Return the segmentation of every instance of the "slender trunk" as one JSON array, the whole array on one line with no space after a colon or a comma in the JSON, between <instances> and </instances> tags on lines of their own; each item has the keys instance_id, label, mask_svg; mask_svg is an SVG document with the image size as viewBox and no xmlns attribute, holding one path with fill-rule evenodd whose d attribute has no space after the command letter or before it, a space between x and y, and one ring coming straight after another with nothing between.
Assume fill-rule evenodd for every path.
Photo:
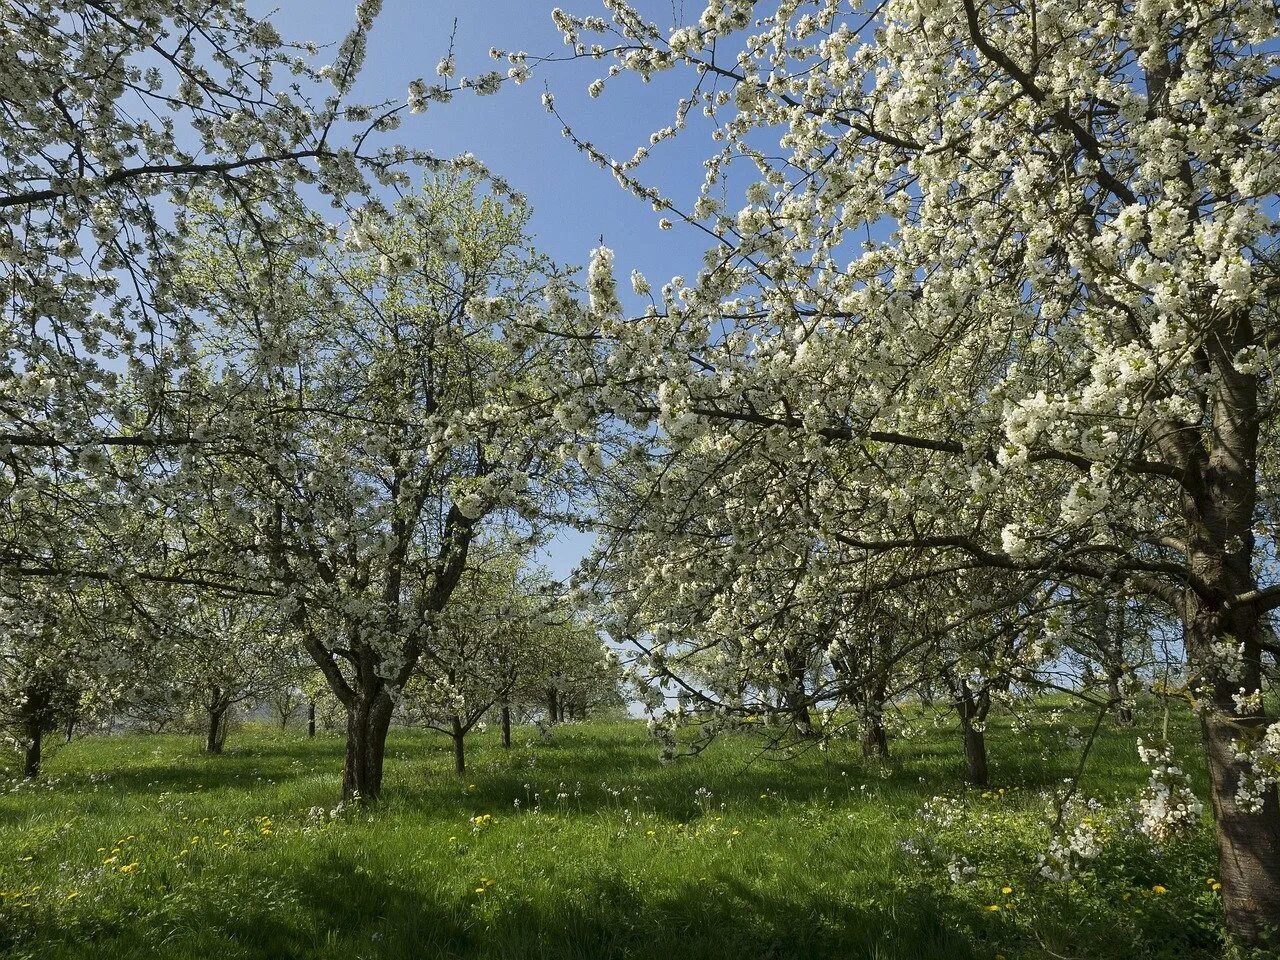
<instances>
[{"instance_id":1,"label":"slender trunk","mask_svg":"<svg viewBox=\"0 0 1280 960\"><path fill-rule=\"evenodd\" d=\"M347 707L347 738L343 777L343 801L376 802L381 791L386 739L393 708L392 702L384 691L357 699Z\"/></svg>"},{"instance_id":2,"label":"slender trunk","mask_svg":"<svg viewBox=\"0 0 1280 960\"><path fill-rule=\"evenodd\" d=\"M77 721L76 715L72 712L67 719L65 729L65 742L70 743L73 738Z\"/></svg>"},{"instance_id":3,"label":"slender trunk","mask_svg":"<svg viewBox=\"0 0 1280 960\"><path fill-rule=\"evenodd\" d=\"M316 708L314 700L309 703L308 710L308 738L314 738L316 734Z\"/></svg>"},{"instance_id":4,"label":"slender trunk","mask_svg":"<svg viewBox=\"0 0 1280 960\"><path fill-rule=\"evenodd\" d=\"M511 748L511 715L509 705L504 704L501 708L501 723L502 745L505 748Z\"/></svg>"},{"instance_id":5,"label":"slender trunk","mask_svg":"<svg viewBox=\"0 0 1280 960\"><path fill-rule=\"evenodd\" d=\"M464 742L465 732L459 717L454 715L451 721L451 731L453 743L455 774L460 778L465 775L465 757Z\"/></svg>"}]
</instances>

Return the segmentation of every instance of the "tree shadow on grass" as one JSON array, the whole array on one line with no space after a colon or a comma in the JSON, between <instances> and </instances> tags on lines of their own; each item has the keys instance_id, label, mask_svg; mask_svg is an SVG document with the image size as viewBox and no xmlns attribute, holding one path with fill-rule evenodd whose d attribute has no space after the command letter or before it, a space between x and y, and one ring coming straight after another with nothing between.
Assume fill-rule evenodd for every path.
<instances>
[{"instance_id":1,"label":"tree shadow on grass","mask_svg":"<svg viewBox=\"0 0 1280 960\"><path fill-rule=\"evenodd\" d=\"M440 960L545 960L853 960L864 957L879 960L971 960L978 955L959 932L947 928L940 906L929 898L857 907L806 889L785 897L754 888L735 877L715 877L709 886L692 877L658 896L641 897L621 878L607 875L559 892L553 902L523 897L517 880L508 892L447 892L424 879L418 888L367 871L351 856L331 856L303 875L291 877L293 908L279 911L221 896L185 903L174 917L124 918L69 938L60 930L28 931L44 948L33 955L66 960L79 957L182 960L186 958L262 960L337 960L341 958Z\"/></svg>"}]
</instances>

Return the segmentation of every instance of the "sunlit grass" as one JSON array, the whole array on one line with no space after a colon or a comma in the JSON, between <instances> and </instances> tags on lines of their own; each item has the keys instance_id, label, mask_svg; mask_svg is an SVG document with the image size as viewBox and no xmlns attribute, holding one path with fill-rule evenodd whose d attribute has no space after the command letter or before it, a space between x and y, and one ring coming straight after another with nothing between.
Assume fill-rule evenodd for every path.
<instances>
[{"instance_id":1,"label":"sunlit grass","mask_svg":"<svg viewBox=\"0 0 1280 960\"><path fill-rule=\"evenodd\" d=\"M1079 761L1068 727L1085 727L1088 717L1066 714L1054 722L1047 704L1015 735L1007 715L991 723L992 787L985 791L965 787L957 732L931 727L894 745L889 763L863 762L853 741L778 762L751 737L727 738L698 756L663 766L641 723L564 725L548 741L522 727L510 752L490 732L470 738L469 777L455 779L447 738L395 730L389 749L385 800L375 811L335 809L342 758L342 740L253 728L234 732L223 757L202 756L195 737L131 735L80 740L56 752L48 764L49 784L0 794L0 952L16 957L324 958L773 958L1220 957L1208 832L1164 852L1121 841L1070 883L1046 884L1034 880L1034 857L1044 844L1043 792L1057 790ZM1105 724L1080 790L1115 811L1132 806L1147 777L1133 747L1139 730L1114 730ZM972 882L954 885L938 862L913 855L902 843L922 836L921 807L939 794L955 798L965 815L947 840L977 865ZM1188 718L1174 717L1173 729L1202 789Z\"/></svg>"}]
</instances>

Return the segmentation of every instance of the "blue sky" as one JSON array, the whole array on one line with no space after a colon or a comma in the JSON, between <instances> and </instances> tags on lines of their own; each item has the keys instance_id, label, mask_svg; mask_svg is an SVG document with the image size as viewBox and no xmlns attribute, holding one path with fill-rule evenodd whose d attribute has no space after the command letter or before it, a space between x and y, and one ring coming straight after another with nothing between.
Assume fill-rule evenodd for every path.
<instances>
[{"instance_id":1,"label":"blue sky","mask_svg":"<svg viewBox=\"0 0 1280 960\"><path fill-rule=\"evenodd\" d=\"M620 279L638 267L656 287L676 274L693 275L700 264L707 237L686 225L661 232L653 209L621 189L612 176L595 166L562 136L560 122L540 105L543 91L550 88L564 117L582 134L623 160L648 141L649 133L670 123L679 96L687 94L691 76L663 76L647 86L628 76L610 83L599 100L588 97L585 87L608 68L608 60L547 64L522 86L507 84L495 96L458 95L450 105L433 104L425 114L408 116L395 137L410 147L429 148L444 158L470 151L529 198L533 211L532 225L538 247L563 263L583 264L601 236L616 252ZM551 22L550 11L558 5L575 14L602 14L599 0L472 0L387 0L371 36L368 59L356 95L365 101L405 96L409 80L419 77L435 82L435 64L447 51L455 17L458 25L454 47L460 75L475 75L507 64L490 60L488 49L523 50L534 56L568 52ZM274 7L273 21L286 39L336 45L353 23L354 0L287 0ZM693 130L655 152L651 180L678 199L692 201L703 174L702 161L715 149L705 130ZM589 546L589 537L565 531L550 547L543 561L557 576L565 576ZM663 4L668 20L683 4Z\"/></svg>"}]
</instances>

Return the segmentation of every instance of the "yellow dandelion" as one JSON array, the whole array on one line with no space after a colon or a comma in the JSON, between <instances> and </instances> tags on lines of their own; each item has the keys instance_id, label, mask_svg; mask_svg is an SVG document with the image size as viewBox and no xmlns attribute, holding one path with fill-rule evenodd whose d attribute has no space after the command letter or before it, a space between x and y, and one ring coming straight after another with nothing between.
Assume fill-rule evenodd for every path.
<instances>
[{"instance_id":1,"label":"yellow dandelion","mask_svg":"<svg viewBox=\"0 0 1280 960\"><path fill-rule=\"evenodd\" d=\"M985 909L989 912L999 912L1000 906L996 904L989 904Z\"/></svg>"},{"instance_id":2,"label":"yellow dandelion","mask_svg":"<svg viewBox=\"0 0 1280 960\"><path fill-rule=\"evenodd\" d=\"M1013 893L1013 888L1007 885L1002 888L1001 892L1006 895L1009 895Z\"/></svg>"},{"instance_id":3,"label":"yellow dandelion","mask_svg":"<svg viewBox=\"0 0 1280 960\"><path fill-rule=\"evenodd\" d=\"M138 865L137 861L126 865L123 865L119 868L120 872L125 873L132 872Z\"/></svg>"},{"instance_id":4,"label":"yellow dandelion","mask_svg":"<svg viewBox=\"0 0 1280 960\"><path fill-rule=\"evenodd\" d=\"M1151 887L1152 892L1158 895L1166 893L1168 891L1163 885L1157 884Z\"/></svg>"}]
</instances>

